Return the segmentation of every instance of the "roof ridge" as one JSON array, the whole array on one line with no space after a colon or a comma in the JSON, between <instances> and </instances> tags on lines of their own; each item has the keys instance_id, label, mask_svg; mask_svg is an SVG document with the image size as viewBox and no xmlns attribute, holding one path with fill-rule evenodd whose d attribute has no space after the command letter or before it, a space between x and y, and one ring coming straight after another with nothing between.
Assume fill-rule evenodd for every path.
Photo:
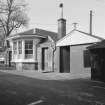
<instances>
[{"instance_id":1,"label":"roof ridge","mask_svg":"<svg viewBox=\"0 0 105 105\"><path fill-rule=\"evenodd\" d=\"M104 38L94 35L90 35L89 33L84 32L80 30L75 30L79 32L87 35L101 40L104 40Z\"/></svg>"},{"instance_id":2,"label":"roof ridge","mask_svg":"<svg viewBox=\"0 0 105 105\"><path fill-rule=\"evenodd\" d=\"M40 30L52 33L57 34L57 32L55 32L48 30L43 29L39 28L34 28L37 30L35 31Z\"/></svg>"},{"instance_id":3,"label":"roof ridge","mask_svg":"<svg viewBox=\"0 0 105 105\"><path fill-rule=\"evenodd\" d=\"M65 34L68 35L75 31L77 29L75 29L71 30L69 33Z\"/></svg>"}]
</instances>

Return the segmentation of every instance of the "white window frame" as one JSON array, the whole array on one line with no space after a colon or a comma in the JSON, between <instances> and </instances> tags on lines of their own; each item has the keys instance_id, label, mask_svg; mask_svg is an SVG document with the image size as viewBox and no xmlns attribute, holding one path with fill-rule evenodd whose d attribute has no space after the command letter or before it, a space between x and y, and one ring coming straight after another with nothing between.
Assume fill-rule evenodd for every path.
<instances>
[{"instance_id":1,"label":"white window frame","mask_svg":"<svg viewBox=\"0 0 105 105\"><path fill-rule=\"evenodd\" d=\"M19 40L18 43L18 53L19 55L22 54L22 40Z\"/></svg>"},{"instance_id":2,"label":"white window frame","mask_svg":"<svg viewBox=\"0 0 105 105\"><path fill-rule=\"evenodd\" d=\"M16 55L17 55L17 41L13 41L13 54ZM14 45L14 43L15 43L15 44Z\"/></svg>"},{"instance_id":3,"label":"white window frame","mask_svg":"<svg viewBox=\"0 0 105 105\"><path fill-rule=\"evenodd\" d=\"M32 59L33 58L33 40L30 39L30 40L25 40L25 49L24 50L25 50L25 59ZM29 42L29 43L26 43L26 41ZM32 41L32 44L30 43ZM32 45L32 46L31 45Z\"/></svg>"}]
</instances>

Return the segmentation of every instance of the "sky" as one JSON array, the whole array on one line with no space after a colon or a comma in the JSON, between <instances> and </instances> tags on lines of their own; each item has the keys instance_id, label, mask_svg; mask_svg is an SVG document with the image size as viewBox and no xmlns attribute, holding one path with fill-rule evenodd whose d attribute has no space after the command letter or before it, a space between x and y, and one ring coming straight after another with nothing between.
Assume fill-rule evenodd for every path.
<instances>
[{"instance_id":1,"label":"sky","mask_svg":"<svg viewBox=\"0 0 105 105\"><path fill-rule=\"evenodd\" d=\"M60 11L59 4L62 3L63 3L64 7L64 17L67 21L67 33L69 33L73 28L73 23L78 23L77 28L78 29L85 32L89 32L89 13L91 9L93 12L93 34L98 35L96 36L104 37L105 39L105 0L26 0L26 2L28 5L27 13L30 20L29 23L28 29L35 28L39 28L51 31L57 32L58 27L57 25L57 21L60 17Z\"/></svg>"}]
</instances>

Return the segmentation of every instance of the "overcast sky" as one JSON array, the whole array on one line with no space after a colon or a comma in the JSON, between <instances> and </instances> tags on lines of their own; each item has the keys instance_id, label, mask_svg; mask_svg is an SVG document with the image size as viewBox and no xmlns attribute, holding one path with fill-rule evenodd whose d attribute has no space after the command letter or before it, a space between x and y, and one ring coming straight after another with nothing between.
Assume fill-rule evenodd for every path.
<instances>
[{"instance_id":1,"label":"overcast sky","mask_svg":"<svg viewBox=\"0 0 105 105\"><path fill-rule=\"evenodd\" d=\"M25 1L29 4L28 7L28 17L30 18L29 25L28 29L33 28L40 28L48 30L57 32L57 19L59 19L60 15L59 3L60 5L61 1L64 5L64 17L67 21L67 33L71 31L73 28L72 23L76 22L80 25L78 25L78 29L87 32L89 32L89 11L92 10L93 10L94 14L93 15L93 33L96 35L103 37L105 37L105 0L27 0Z\"/></svg>"}]
</instances>

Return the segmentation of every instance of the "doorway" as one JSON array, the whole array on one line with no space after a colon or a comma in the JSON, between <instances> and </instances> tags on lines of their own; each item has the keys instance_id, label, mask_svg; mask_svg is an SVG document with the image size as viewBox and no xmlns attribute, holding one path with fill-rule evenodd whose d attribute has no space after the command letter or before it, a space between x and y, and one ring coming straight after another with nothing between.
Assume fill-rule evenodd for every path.
<instances>
[{"instance_id":1,"label":"doorway","mask_svg":"<svg viewBox=\"0 0 105 105\"><path fill-rule=\"evenodd\" d=\"M47 70L48 68L48 47L44 48L42 48L42 70Z\"/></svg>"},{"instance_id":2,"label":"doorway","mask_svg":"<svg viewBox=\"0 0 105 105\"><path fill-rule=\"evenodd\" d=\"M64 46L60 47L60 72L63 73L65 72L66 73L70 72L70 46Z\"/></svg>"}]
</instances>

